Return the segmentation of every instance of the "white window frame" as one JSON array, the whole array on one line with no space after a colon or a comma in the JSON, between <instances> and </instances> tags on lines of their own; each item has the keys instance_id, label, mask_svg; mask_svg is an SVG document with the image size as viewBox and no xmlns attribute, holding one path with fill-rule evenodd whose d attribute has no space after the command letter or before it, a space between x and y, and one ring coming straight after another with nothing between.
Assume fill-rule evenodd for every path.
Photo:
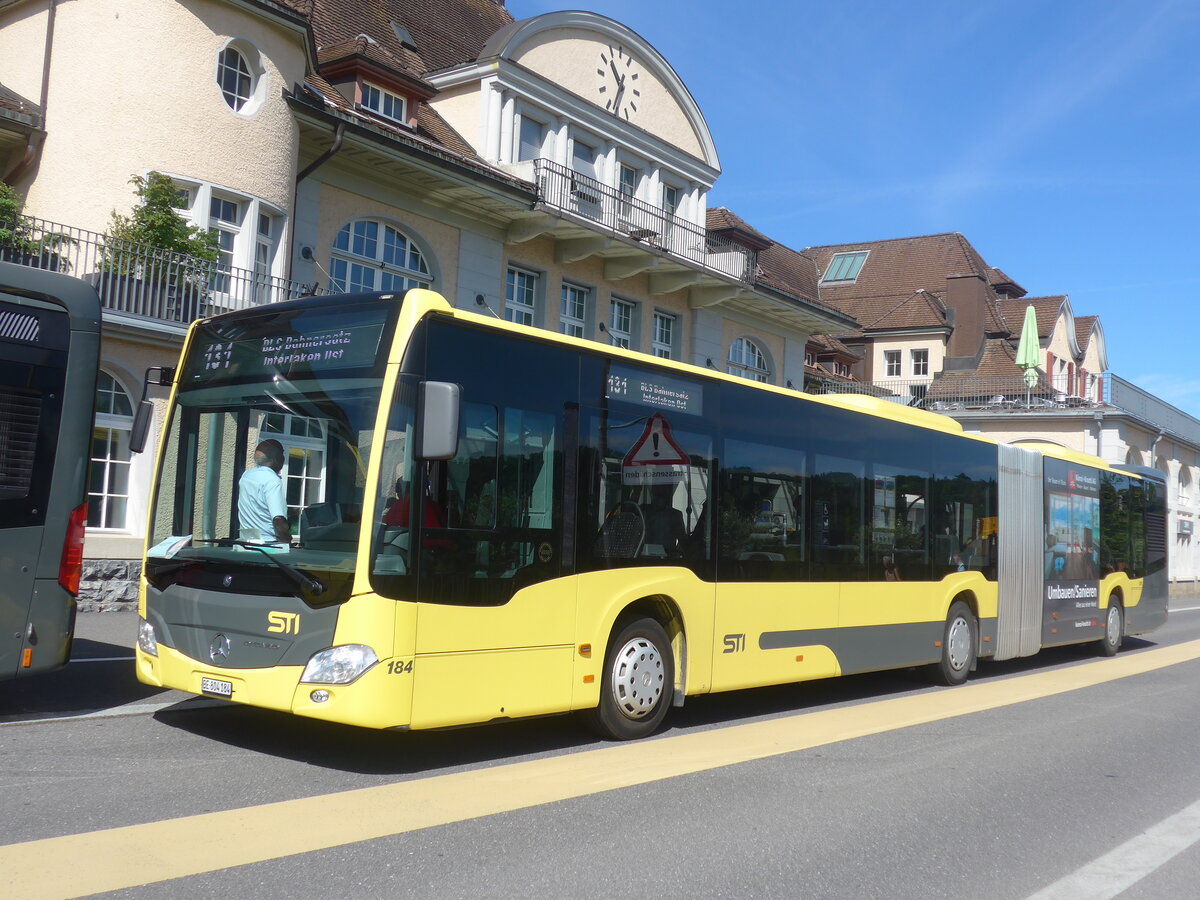
<instances>
[{"instance_id":1,"label":"white window frame","mask_svg":"<svg viewBox=\"0 0 1200 900\"><path fill-rule=\"evenodd\" d=\"M897 378L902 376L902 352L899 350L884 350L883 354L885 377L892 378Z\"/></svg>"},{"instance_id":2,"label":"white window frame","mask_svg":"<svg viewBox=\"0 0 1200 900\"><path fill-rule=\"evenodd\" d=\"M375 83L364 80L360 84L360 97L359 108L388 121L404 125L408 125L408 101L406 97ZM387 112L386 107L390 105L394 107L392 112ZM397 115L394 108L398 103L399 112Z\"/></svg>"},{"instance_id":3,"label":"white window frame","mask_svg":"<svg viewBox=\"0 0 1200 900\"><path fill-rule=\"evenodd\" d=\"M537 304L541 275L537 272L515 264L509 264L506 270L505 287L505 321L536 327L538 318Z\"/></svg>"},{"instance_id":4,"label":"white window frame","mask_svg":"<svg viewBox=\"0 0 1200 900\"><path fill-rule=\"evenodd\" d=\"M285 412L271 413L264 412L259 420L259 442L269 437L280 441L284 449L284 466L281 474L284 484L285 504L290 493L288 489L293 483L300 482L300 504L287 503L289 522L293 517L299 528L301 512L308 506L325 501L327 482L327 462L326 455L328 443L325 423L319 419L300 416ZM267 416L282 417L283 429L267 428ZM320 453L320 463L315 474L311 474L309 467L312 463L314 453ZM293 428L297 422L305 422L304 434L295 434ZM315 497L306 490L310 483L315 484ZM313 423L321 433L317 435L311 433ZM299 460L299 471L293 470Z\"/></svg>"},{"instance_id":5,"label":"white window frame","mask_svg":"<svg viewBox=\"0 0 1200 900\"><path fill-rule=\"evenodd\" d=\"M421 241L392 221L375 217L362 217L345 222L335 235L330 258L330 289L350 292L363 291L403 291L414 288L431 288L436 281L431 258ZM389 233L403 241L403 266L388 258L390 250L401 245L397 242L389 245ZM417 255L419 265L411 265L413 252ZM345 234L345 247L338 246Z\"/></svg>"},{"instance_id":6,"label":"white window frame","mask_svg":"<svg viewBox=\"0 0 1200 900\"><path fill-rule=\"evenodd\" d=\"M679 318L676 314L663 311L655 310L652 322L651 345L651 353L658 358L674 359L676 337Z\"/></svg>"},{"instance_id":7,"label":"white window frame","mask_svg":"<svg viewBox=\"0 0 1200 900\"><path fill-rule=\"evenodd\" d=\"M214 84L223 105L238 115L250 118L261 108L266 97L269 78L260 52L256 46L244 38L233 38L223 44L216 56ZM246 86L229 84L231 74L235 78L243 72L249 82ZM230 65L234 61L230 54L236 55L242 66Z\"/></svg>"},{"instance_id":8,"label":"white window frame","mask_svg":"<svg viewBox=\"0 0 1200 900\"><path fill-rule=\"evenodd\" d=\"M614 296L610 300L610 311L608 327L611 345L625 349L635 349L635 334L637 319L637 302Z\"/></svg>"},{"instance_id":9,"label":"white window frame","mask_svg":"<svg viewBox=\"0 0 1200 900\"><path fill-rule=\"evenodd\" d=\"M282 209L259 198L218 185L177 175L170 175L187 203L179 212L188 223L206 231L215 231L229 235L232 243L228 256L222 258L221 263L254 274L256 278L255 294L260 296L263 292L262 275L274 279L282 278L284 260L278 250L283 245L288 219ZM213 199L234 203L241 210L238 223L214 219L212 212ZM270 247L270 263L264 267L260 261L260 251L264 244L264 236L258 232L261 216L267 216L271 222L271 235L266 242ZM229 278L219 276L214 289L223 294L232 288ZM268 299L286 299L272 296ZM253 223L253 227L247 227L247 223ZM222 289L221 283L228 285Z\"/></svg>"},{"instance_id":10,"label":"white window frame","mask_svg":"<svg viewBox=\"0 0 1200 900\"><path fill-rule=\"evenodd\" d=\"M591 288L563 279L560 288L560 314L559 329L561 333L578 338L586 337L588 312L591 305Z\"/></svg>"},{"instance_id":11,"label":"white window frame","mask_svg":"<svg viewBox=\"0 0 1200 900\"><path fill-rule=\"evenodd\" d=\"M842 252L834 254L822 276L821 283L836 284L855 284L858 276L861 272L869 255L869 251L859 250ZM842 260L855 257L858 261L854 269L854 277L842 277L838 275Z\"/></svg>"},{"instance_id":12,"label":"white window frame","mask_svg":"<svg viewBox=\"0 0 1200 900\"><path fill-rule=\"evenodd\" d=\"M531 109L522 108L517 112L513 136L513 161L518 162L525 162L548 156L547 147L552 131L550 124L551 117L547 114L538 112ZM526 120L539 125L541 138L536 152L531 156L522 155L526 145L524 132Z\"/></svg>"},{"instance_id":13,"label":"white window frame","mask_svg":"<svg viewBox=\"0 0 1200 900\"><path fill-rule=\"evenodd\" d=\"M912 375L915 377L928 377L929 373L929 352L928 348L918 348L910 350L911 366Z\"/></svg>"},{"instance_id":14,"label":"white window frame","mask_svg":"<svg viewBox=\"0 0 1200 900\"><path fill-rule=\"evenodd\" d=\"M102 457L89 456L90 477L87 496L89 509L87 530L114 533L130 533L137 524L133 521L133 455L128 446L133 423L133 395L125 388L120 379L101 367L97 384L97 410L94 421L92 445L93 450L99 432L106 432L106 454ZM103 393L112 396L111 406L115 408L118 398L124 397L129 413L103 412L100 397ZM109 522L108 508L110 500L123 500L124 506L118 523ZM124 471L125 483L124 492L112 490L114 477L120 470ZM91 511L93 502L98 502L101 513L98 521L92 522ZM110 451L114 447L118 450L116 457ZM96 478L97 467L101 477ZM111 388L106 387L111 380Z\"/></svg>"},{"instance_id":15,"label":"white window frame","mask_svg":"<svg viewBox=\"0 0 1200 900\"><path fill-rule=\"evenodd\" d=\"M753 381L770 384L770 367L767 357L756 340L744 336L736 338L731 342L727 355L726 373Z\"/></svg>"}]
</instances>

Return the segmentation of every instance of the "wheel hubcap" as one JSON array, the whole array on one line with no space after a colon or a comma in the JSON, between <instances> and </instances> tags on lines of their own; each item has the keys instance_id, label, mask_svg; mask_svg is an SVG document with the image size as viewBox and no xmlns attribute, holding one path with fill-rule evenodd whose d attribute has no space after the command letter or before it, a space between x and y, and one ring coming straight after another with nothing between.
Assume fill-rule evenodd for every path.
<instances>
[{"instance_id":1,"label":"wheel hubcap","mask_svg":"<svg viewBox=\"0 0 1200 900\"><path fill-rule=\"evenodd\" d=\"M971 626L963 617L959 616L952 621L948 630L946 646L949 664L956 671L960 671L968 665L972 641Z\"/></svg>"},{"instance_id":2,"label":"wheel hubcap","mask_svg":"<svg viewBox=\"0 0 1200 900\"><path fill-rule=\"evenodd\" d=\"M1119 609L1115 606L1110 606L1108 614L1106 637L1110 644L1114 645L1120 640L1120 630L1121 630Z\"/></svg>"},{"instance_id":3,"label":"wheel hubcap","mask_svg":"<svg viewBox=\"0 0 1200 900\"><path fill-rule=\"evenodd\" d=\"M664 666L661 654L657 647L647 639L638 637L629 641L616 653L612 674L613 695L618 707L626 717L636 720L646 717L654 711L664 691Z\"/></svg>"}]
</instances>

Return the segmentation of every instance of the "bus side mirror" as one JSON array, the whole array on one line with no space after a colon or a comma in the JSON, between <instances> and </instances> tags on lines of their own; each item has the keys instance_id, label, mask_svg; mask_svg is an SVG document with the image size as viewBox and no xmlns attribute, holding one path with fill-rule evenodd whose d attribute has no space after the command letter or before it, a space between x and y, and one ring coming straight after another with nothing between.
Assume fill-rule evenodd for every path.
<instances>
[{"instance_id":1,"label":"bus side mirror","mask_svg":"<svg viewBox=\"0 0 1200 900\"><path fill-rule=\"evenodd\" d=\"M142 399L138 404L131 430L129 441L129 448L132 453L141 453L144 449L149 428L153 415L153 404L147 399Z\"/></svg>"},{"instance_id":2,"label":"bus side mirror","mask_svg":"<svg viewBox=\"0 0 1200 900\"><path fill-rule=\"evenodd\" d=\"M138 404L131 430L129 441L129 448L132 453L140 453L144 450L149 429L153 416L153 404L147 398L149 385L170 387L173 382L176 370L171 367L152 366L147 369L144 379L142 397Z\"/></svg>"},{"instance_id":3,"label":"bus side mirror","mask_svg":"<svg viewBox=\"0 0 1200 900\"><path fill-rule=\"evenodd\" d=\"M421 383L418 410L418 444L415 455L420 459L433 460L452 459L457 453L458 446L460 402L461 387L454 383L425 381Z\"/></svg>"}]
</instances>

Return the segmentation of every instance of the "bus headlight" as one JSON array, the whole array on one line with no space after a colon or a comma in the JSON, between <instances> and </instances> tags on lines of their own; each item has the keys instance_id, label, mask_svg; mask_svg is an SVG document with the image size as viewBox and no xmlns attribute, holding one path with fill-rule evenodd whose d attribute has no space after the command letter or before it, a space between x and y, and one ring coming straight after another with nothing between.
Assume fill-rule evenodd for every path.
<instances>
[{"instance_id":1,"label":"bus headlight","mask_svg":"<svg viewBox=\"0 0 1200 900\"><path fill-rule=\"evenodd\" d=\"M147 620L139 618L138 646L141 651L148 655L157 657L158 653L156 636L153 626Z\"/></svg>"},{"instance_id":2,"label":"bus headlight","mask_svg":"<svg viewBox=\"0 0 1200 900\"><path fill-rule=\"evenodd\" d=\"M333 647L319 652L311 657L300 680L305 683L344 684L352 682L377 663L378 659L374 651L369 646L352 644Z\"/></svg>"}]
</instances>

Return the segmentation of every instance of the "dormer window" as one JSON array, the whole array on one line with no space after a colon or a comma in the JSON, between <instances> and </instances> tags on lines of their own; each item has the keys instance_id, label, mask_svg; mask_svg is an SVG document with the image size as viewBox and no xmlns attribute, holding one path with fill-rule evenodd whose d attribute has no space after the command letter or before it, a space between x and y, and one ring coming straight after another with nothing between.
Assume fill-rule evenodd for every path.
<instances>
[{"instance_id":1,"label":"dormer window","mask_svg":"<svg viewBox=\"0 0 1200 900\"><path fill-rule=\"evenodd\" d=\"M839 283L854 282L868 254L867 250L845 253L838 253L833 256L823 278L821 283Z\"/></svg>"},{"instance_id":2,"label":"dormer window","mask_svg":"<svg viewBox=\"0 0 1200 900\"><path fill-rule=\"evenodd\" d=\"M381 117L403 124L407 123L405 98L385 89L364 81L362 85L361 107Z\"/></svg>"}]
</instances>

